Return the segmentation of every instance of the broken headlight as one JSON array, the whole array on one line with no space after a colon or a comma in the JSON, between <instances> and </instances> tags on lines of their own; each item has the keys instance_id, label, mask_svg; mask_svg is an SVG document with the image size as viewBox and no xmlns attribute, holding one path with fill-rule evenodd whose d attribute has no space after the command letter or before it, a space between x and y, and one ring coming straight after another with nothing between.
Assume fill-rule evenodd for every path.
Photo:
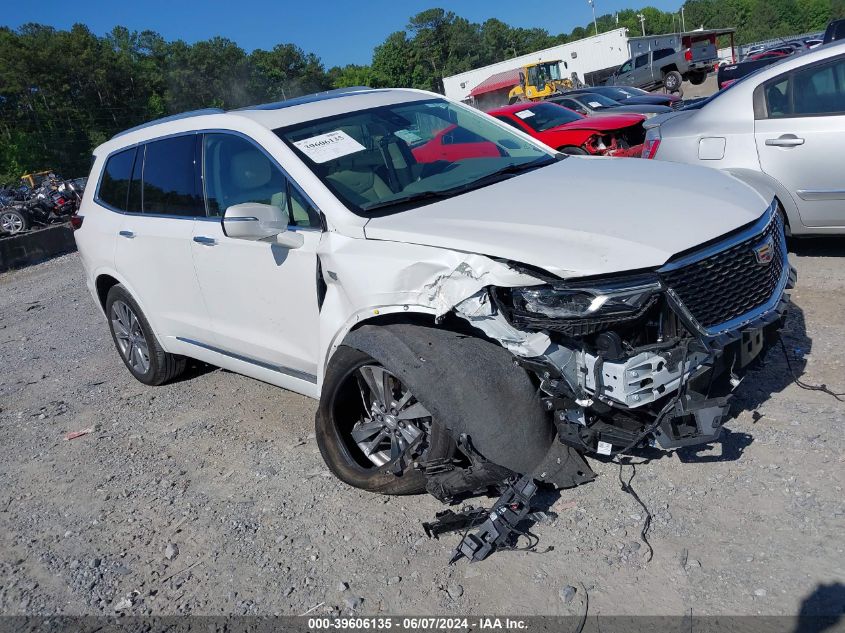
<instances>
[{"instance_id":1,"label":"broken headlight","mask_svg":"<svg viewBox=\"0 0 845 633\"><path fill-rule=\"evenodd\" d=\"M550 285L510 289L509 316L513 322L535 329L548 329L560 331L573 336L583 336L601 331L614 324L639 318L657 302L662 285L654 278L646 277L612 282Z\"/></svg>"},{"instance_id":2,"label":"broken headlight","mask_svg":"<svg viewBox=\"0 0 845 633\"><path fill-rule=\"evenodd\" d=\"M660 290L660 283L654 282L648 284L626 288L572 288L551 286L519 288L513 290L512 294L515 307L519 307L528 312L552 318L568 319L601 316L625 316L638 313L647 305L656 292Z\"/></svg>"}]
</instances>

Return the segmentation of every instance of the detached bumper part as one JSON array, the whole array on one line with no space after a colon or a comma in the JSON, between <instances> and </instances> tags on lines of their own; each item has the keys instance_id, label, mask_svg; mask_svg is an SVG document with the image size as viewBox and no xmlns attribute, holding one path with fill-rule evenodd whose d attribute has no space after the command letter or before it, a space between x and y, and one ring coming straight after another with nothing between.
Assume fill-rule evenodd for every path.
<instances>
[{"instance_id":1,"label":"detached bumper part","mask_svg":"<svg viewBox=\"0 0 845 633\"><path fill-rule=\"evenodd\" d=\"M688 395L677 404L673 415L667 417L654 432L654 443L664 450L670 450L695 445L706 444L718 440L721 434L723 424L728 420L730 411L729 398L723 398L707 400L701 399L696 401L695 396Z\"/></svg>"}]
</instances>

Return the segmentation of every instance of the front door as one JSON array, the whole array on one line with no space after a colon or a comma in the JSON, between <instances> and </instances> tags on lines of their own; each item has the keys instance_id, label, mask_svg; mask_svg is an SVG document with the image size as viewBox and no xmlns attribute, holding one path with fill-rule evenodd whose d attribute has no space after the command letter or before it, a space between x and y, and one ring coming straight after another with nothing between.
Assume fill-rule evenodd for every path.
<instances>
[{"instance_id":1,"label":"front door","mask_svg":"<svg viewBox=\"0 0 845 633\"><path fill-rule=\"evenodd\" d=\"M845 170L838 159L845 144L845 55L835 59L799 69L774 79L763 85L758 96L757 119L755 123L755 138L762 171L781 183L788 189L798 207L802 222L809 227L845 226Z\"/></svg>"},{"instance_id":2,"label":"front door","mask_svg":"<svg viewBox=\"0 0 845 633\"><path fill-rule=\"evenodd\" d=\"M197 277L214 329L214 341L207 343L230 355L312 383L316 382L319 336L319 321L316 250L322 235L319 216L307 200L266 153L251 141L233 134L213 133L204 135L204 181L207 199L209 221L195 223L190 244ZM280 206L290 216L290 230L301 232L305 243L295 250L284 247L273 241L253 241L227 237L220 221L227 207L249 201Z\"/></svg>"}]
</instances>

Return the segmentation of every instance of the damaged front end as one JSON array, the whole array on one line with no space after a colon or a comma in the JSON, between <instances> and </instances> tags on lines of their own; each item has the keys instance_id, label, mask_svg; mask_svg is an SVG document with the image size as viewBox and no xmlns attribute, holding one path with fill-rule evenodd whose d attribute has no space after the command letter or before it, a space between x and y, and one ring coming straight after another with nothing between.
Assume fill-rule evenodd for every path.
<instances>
[{"instance_id":1,"label":"damaged front end","mask_svg":"<svg viewBox=\"0 0 845 633\"><path fill-rule=\"evenodd\" d=\"M754 360L764 352L781 327L787 303L786 290L794 286L795 272L788 263L782 218L773 205L760 220L724 238L678 256L658 270L620 276L564 281L533 269L529 272L546 283L523 287L496 287L483 290L455 306L456 313L510 350L520 364L537 377L545 410L553 417L559 441L582 452L611 456L646 444L668 450L715 441L728 418L731 395Z\"/></svg>"}]
</instances>

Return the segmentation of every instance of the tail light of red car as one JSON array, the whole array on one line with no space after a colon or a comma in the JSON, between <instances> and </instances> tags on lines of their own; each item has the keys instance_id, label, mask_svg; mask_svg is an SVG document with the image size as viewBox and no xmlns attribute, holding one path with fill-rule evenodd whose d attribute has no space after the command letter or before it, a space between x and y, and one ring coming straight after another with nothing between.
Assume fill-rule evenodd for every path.
<instances>
[{"instance_id":1,"label":"tail light of red car","mask_svg":"<svg viewBox=\"0 0 845 633\"><path fill-rule=\"evenodd\" d=\"M660 148L660 127L652 127L646 132L645 139L645 143L643 143L643 158L647 159L651 159L657 156L657 152Z\"/></svg>"}]
</instances>

